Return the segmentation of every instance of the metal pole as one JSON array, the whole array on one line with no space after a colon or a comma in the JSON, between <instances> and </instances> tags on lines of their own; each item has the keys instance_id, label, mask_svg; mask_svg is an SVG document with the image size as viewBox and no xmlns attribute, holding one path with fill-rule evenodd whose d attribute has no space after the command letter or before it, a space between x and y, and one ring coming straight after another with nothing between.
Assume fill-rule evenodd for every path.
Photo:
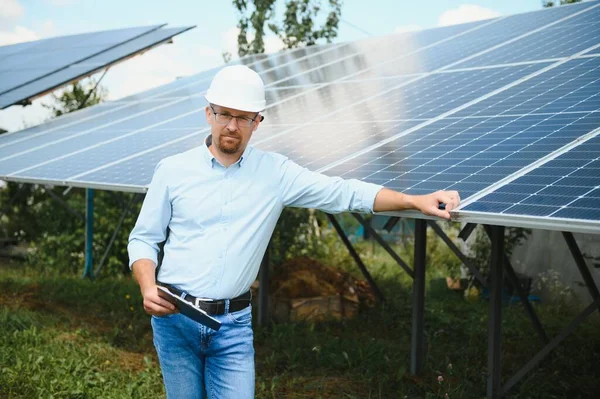
<instances>
[{"instance_id":1,"label":"metal pole","mask_svg":"<svg viewBox=\"0 0 600 399\"><path fill-rule=\"evenodd\" d=\"M85 242L85 267L83 277L88 277L92 280L94 278L93 269L93 259L92 255L93 237L93 214L94 206L93 202L94 194L94 189L86 189L86 219Z\"/></svg>"},{"instance_id":2,"label":"metal pole","mask_svg":"<svg viewBox=\"0 0 600 399\"><path fill-rule=\"evenodd\" d=\"M425 355L424 334L424 307L425 285L425 272L427 228L427 221L418 218L415 222L414 257L414 264L413 268L414 272L413 282L412 317L411 354L410 371L412 375L419 375L423 369Z\"/></svg>"},{"instance_id":3,"label":"metal pole","mask_svg":"<svg viewBox=\"0 0 600 399\"><path fill-rule=\"evenodd\" d=\"M270 250L270 244L269 244L264 254L259 273L258 307L258 325L263 326L268 323L269 315L268 309L269 303L269 299L268 295L269 291L269 272L270 258L269 254Z\"/></svg>"},{"instance_id":4,"label":"metal pole","mask_svg":"<svg viewBox=\"0 0 600 399\"><path fill-rule=\"evenodd\" d=\"M491 256L490 279L490 310L488 334L488 338L487 399L497 399L501 397L501 333L503 269L504 249L504 226L491 226Z\"/></svg>"},{"instance_id":5,"label":"metal pole","mask_svg":"<svg viewBox=\"0 0 600 399\"><path fill-rule=\"evenodd\" d=\"M521 285L517 276L506 254L503 254L504 268L511 282L519 296L527 314L540 338L544 344L548 344L549 339L538 317ZM485 224L484 228L489 238L492 239L492 234L491 227Z\"/></svg>"},{"instance_id":6,"label":"metal pole","mask_svg":"<svg viewBox=\"0 0 600 399\"><path fill-rule=\"evenodd\" d=\"M116 239L118 234L121 229L124 222L125 218L137 196L138 195L132 195L132 196L121 216L108 244L103 255L99 264L94 273L97 277L102 269L105 261Z\"/></svg>"},{"instance_id":7,"label":"metal pole","mask_svg":"<svg viewBox=\"0 0 600 399\"><path fill-rule=\"evenodd\" d=\"M563 232L563 235L571 253L573 257L591 296L593 300L599 299L600 294L598 289L591 274L588 269L586 262L572 233L568 232Z\"/></svg>"},{"instance_id":8,"label":"metal pole","mask_svg":"<svg viewBox=\"0 0 600 399\"><path fill-rule=\"evenodd\" d=\"M382 292L381 292L356 251L340 225L334 216L330 214L326 213L327 216L350 253L350 254L361 271L367 281L370 285L373 291L376 296L381 302L385 302L385 298Z\"/></svg>"},{"instance_id":9,"label":"metal pole","mask_svg":"<svg viewBox=\"0 0 600 399\"><path fill-rule=\"evenodd\" d=\"M413 277L413 272L407 264L397 254L389 245L373 228L361 215L353 213L352 215L359 221L368 232L388 253L405 271L410 277Z\"/></svg>"}]
</instances>

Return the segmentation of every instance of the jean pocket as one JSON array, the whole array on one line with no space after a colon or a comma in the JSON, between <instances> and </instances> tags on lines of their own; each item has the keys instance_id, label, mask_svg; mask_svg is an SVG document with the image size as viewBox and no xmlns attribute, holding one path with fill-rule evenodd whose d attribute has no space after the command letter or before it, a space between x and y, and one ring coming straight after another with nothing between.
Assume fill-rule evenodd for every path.
<instances>
[{"instance_id":1,"label":"jean pocket","mask_svg":"<svg viewBox=\"0 0 600 399\"><path fill-rule=\"evenodd\" d=\"M234 312L228 313L227 315L228 317L233 323L238 324L248 324L251 322L252 318L252 313L251 311L252 307L250 304L249 306L241 310Z\"/></svg>"},{"instance_id":2,"label":"jean pocket","mask_svg":"<svg viewBox=\"0 0 600 399\"><path fill-rule=\"evenodd\" d=\"M170 313L172 314L168 314L161 316L152 315L152 318L155 319L159 320L171 318L178 314L179 313Z\"/></svg>"}]
</instances>

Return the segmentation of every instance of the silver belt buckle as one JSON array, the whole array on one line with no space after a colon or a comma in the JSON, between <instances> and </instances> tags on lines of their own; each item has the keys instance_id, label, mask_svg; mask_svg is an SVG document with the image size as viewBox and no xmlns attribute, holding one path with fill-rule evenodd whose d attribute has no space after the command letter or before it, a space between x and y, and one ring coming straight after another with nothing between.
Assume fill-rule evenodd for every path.
<instances>
[{"instance_id":1,"label":"silver belt buckle","mask_svg":"<svg viewBox=\"0 0 600 399\"><path fill-rule=\"evenodd\" d=\"M199 308L200 308L200 302L211 302L212 300L213 299L205 298L200 298L196 297L195 300L194 305Z\"/></svg>"}]
</instances>

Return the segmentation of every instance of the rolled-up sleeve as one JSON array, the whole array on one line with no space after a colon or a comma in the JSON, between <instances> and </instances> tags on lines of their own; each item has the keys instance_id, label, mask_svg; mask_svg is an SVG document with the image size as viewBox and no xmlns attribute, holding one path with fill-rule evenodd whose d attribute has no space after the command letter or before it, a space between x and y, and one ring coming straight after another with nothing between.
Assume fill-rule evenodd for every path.
<instances>
[{"instance_id":1,"label":"rolled-up sleeve","mask_svg":"<svg viewBox=\"0 0 600 399\"><path fill-rule=\"evenodd\" d=\"M383 187L379 185L364 182L354 179L344 179L340 177L332 177L309 170L300 166L286 158L281 166L281 182L280 186L283 205L290 207L315 208L331 213L337 213L349 211L372 213L375 199L378 193Z\"/></svg>"},{"instance_id":2,"label":"rolled-up sleeve","mask_svg":"<svg viewBox=\"0 0 600 399\"><path fill-rule=\"evenodd\" d=\"M159 248L159 244L165 240L167 227L171 218L171 205L166 177L167 177L166 168L161 160L156 168L145 198L135 226L130 234L128 246L129 266L131 268L134 262L140 259L149 259L157 263Z\"/></svg>"}]
</instances>

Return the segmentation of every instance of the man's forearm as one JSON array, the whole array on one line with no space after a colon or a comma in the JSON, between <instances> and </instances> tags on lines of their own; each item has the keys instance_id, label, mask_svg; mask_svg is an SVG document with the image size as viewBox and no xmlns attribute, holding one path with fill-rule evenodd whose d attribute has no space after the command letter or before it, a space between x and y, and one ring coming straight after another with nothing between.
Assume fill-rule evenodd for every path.
<instances>
[{"instance_id":1,"label":"man's forearm","mask_svg":"<svg viewBox=\"0 0 600 399\"><path fill-rule=\"evenodd\" d=\"M378 192L373 205L373 211L376 212L402 211L412 209L417 210L426 215L439 217L446 219L450 219L450 211L456 208L460 202L460 197L457 191L437 191L433 193L425 195L409 195L384 188ZM439 204L445 204L444 209L439 209Z\"/></svg>"},{"instance_id":2,"label":"man's forearm","mask_svg":"<svg viewBox=\"0 0 600 399\"><path fill-rule=\"evenodd\" d=\"M383 188L376 196L373 208L374 212L399 211L411 209L416 209L413 196L408 195L385 188Z\"/></svg>"},{"instance_id":3,"label":"man's forearm","mask_svg":"<svg viewBox=\"0 0 600 399\"><path fill-rule=\"evenodd\" d=\"M153 260L147 259L139 259L133 263L132 268L133 273L139 285L142 292L143 293L146 289L151 288L156 285L155 273L156 265Z\"/></svg>"}]
</instances>

